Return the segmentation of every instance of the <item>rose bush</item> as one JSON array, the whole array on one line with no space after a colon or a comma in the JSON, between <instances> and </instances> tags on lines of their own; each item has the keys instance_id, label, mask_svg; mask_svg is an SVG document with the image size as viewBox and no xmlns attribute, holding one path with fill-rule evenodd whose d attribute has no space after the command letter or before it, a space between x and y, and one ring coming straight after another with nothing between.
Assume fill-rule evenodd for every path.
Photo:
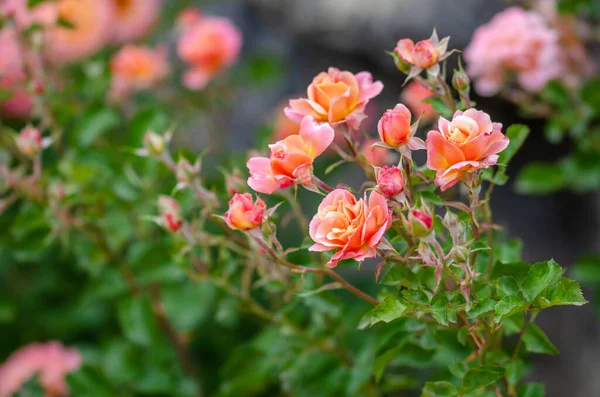
<instances>
[{"instance_id":1,"label":"rose bush","mask_svg":"<svg viewBox=\"0 0 600 397\"><path fill-rule=\"evenodd\" d=\"M231 20L169 2L171 20L157 24L166 2L75 1L29 2L13 0L1 4L0 48L9 48L14 59L0 61L5 105L25 95L29 106L3 106L0 141L0 223L5 231L0 237L0 321L2 328L0 395L99 396L405 395L421 391L421 396L541 396L545 386L526 380L531 353L558 353L535 319L542 309L559 305L581 306L586 302L577 283L563 276L563 269L552 260L531 264L521 261L522 244L497 225L490 206L494 186L506 183L505 168L528 136L525 125L503 126L470 99L470 81L462 68L447 76L448 38L439 40L436 33L422 43L402 38L391 56L410 84L401 102L380 115L366 106L375 103L384 86L368 72L353 73L332 67L308 82L306 98L291 99L284 112L291 124L279 121L258 148L242 155L211 147L208 154L193 151L181 131L193 125L187 115L200 113L207 128L225 134L221 120L231 107L242 71L249 66L240 31ZM365 174L360 177L346 172L351 166ZM175 36L175 44L157 40ZM152 28L166 29L153 37Z\"/></svg>"}]
</instances>

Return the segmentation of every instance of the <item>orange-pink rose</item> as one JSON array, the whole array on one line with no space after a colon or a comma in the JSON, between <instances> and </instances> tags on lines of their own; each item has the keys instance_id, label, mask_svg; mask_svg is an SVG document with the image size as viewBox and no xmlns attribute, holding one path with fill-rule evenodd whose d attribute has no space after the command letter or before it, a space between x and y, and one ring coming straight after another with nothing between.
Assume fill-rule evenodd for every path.
<instances>
[{"instance_id":1,"label":"orange-pink rose","mask_svg":"<svg viewBox=\"0 0 600 397\"><path fill-rule=\"evenodd\" d=\"M109 1L87 0L59 0L55 5L56 21L61 20L71 23L70 27L61 26L55 23L47 27L45 34L46 54L51 61L62 64L79 61L92 55L102 48L109 41L115 21L113 20L114 14L113 4Z\"/></svg>"},{"instance_id":2,"label":"orange-pink rose","mask_svg":"<svg viewBox=\"0 0 600 397\"><path fill-rule=\"evenodd\" d=\"M136 91L147 89L151 88L167 76L169 68L166 58L167 54L166 48L160 46L153 49L132 45L126 45L114 55L110 62L110 67L112 75L111 88L111 97L117 99L121 99Z\"/></svg>"},{"instance_id":3,"label":"orange-pink rose","mask_svg":"<svg viewBox=\"0 0 600 397\"><path fill-rule=\"evenodd\" d=\"M346 259L353 259L360 262L367 258L374 258L377 253L377 247L386 231L392 223L392 217L387 205L385 197L373 190L367 200L366 192L363 199L357 200L353 194L346 190L336 189L327 195L318 207L318 211L310 223L309 231L311 238L316 242L308 250L317 252L337 250L328 263L328 267L333 268L337 266L338 261Z\"/></svg>"},{"instance_id":4,"label":"orange-pink rose","mask_svg":"<svg viewBox=\"0 0 600 397\"><path fill-rule=\"evenodd\" d=\"M77 349L65 348L60 342L49 342L32 344L23 347L13 353L0 367L0 397L9 397L17 393L24 384L36 375L40 385L44 390L46 396L65 396L69 394L69 389L65 379L68 374L79 369L82 363L82 357Z\"/></svg>"},{"instance_id":5,"label":"orange-pink rose","mask_svg":"<svg viewBox=\"0 0 600 397\"><path fill-rule=\"evenodd\" d=\"M113 3L114 13L112 28L113 41L120 42L134 41L143 38L150 30L156 21L160 13L162 4L162 0L109 0Z\"/></svg>"},{"instance_id":6,"label":"orange-pink rose","mask_svg":"<svg viewBox=\"0 0 600 397\"><path fill-rule=\"evenodd\" d=\"M435 182L441 189L445 190L460 181L466 171L470 173L482 168L487 168L496 164L498 158L497 154L508 146L509 140L501 131L502 127L501 123L493 123L489 115L482 111L474 109L469 109L464 112L458 110L450 121L440 117L438 123L439 131L429 131L426 142L427 154L427 166L431 169L437 171Z\"/></svg>"},{"instance_id":7,"label":"orange-pink rose","mask_svg":"<svg viewBox=\"0 0 600 397\"><path fill-rule=\"evenodd\" d=\"M299 134L290 136L269 146L271 150L270 157L251 157L247 163L250 174L248 185L257 192L271 194L276 190L290 186L297 182L306 185L311 184L313 160L324 152L333 141L334 133L332 127L327 124L319 124L311 117L307 117L302 120Z\"/></svg>"},{"instance_id":8,"label":"orange-pink rose","mask_svg":"<svg viewBox=\"0 0 600 397\"><path fill-rule=\"evenodd\" d=\"M422 69L426 69L431 67L437 63L441 53L432 42L430 39L420 41L415 44L411 39L403 39L398 42L395 51L406 63L410 64Z\"/></svg>"},{"instance_id":9,"label":"orange-pink rose","mask_svg":"<svg viewBox=\"0 0 600 397\"><path fill-rule=\"evenodd\" d=\"M360 128L360 124L365 117L364 110L367 103L382 91L384 85L379 81L373 82L372 75L367 72L361 72L355 75L350 72L331 67L327 72L323 72L316 76L308 87L307 92L307 98L290 100L289 106L285 110L286 115L298 124L304 116L311 116L320 122L326 122L335 125L345 123L351 128L356 130Z\"/></svg>"},{"instance_id":10,"label":"orange-pink rose","mask_svg":"<svg viewBox=\"0 0 600 397\"><path fill-rule=\"evenodd\" d=\"M202 17L196 23L184 29L178 43L177 50L181 59L188 64L190 69L184 74L183 83L188 89L197 90L204 88L212 78L237 60L242 46L242 35L238 28L227 18L213 17Z\"/></svg>"},{"instance_id":11,"label":"orange-pink rose","mask_svg":"<svg viewBox=\"0 0 600 397\"><path fill-rule=\"evenodd\" d=\"M249 230L258 227L263 221L265 213L266 205L263 200L257 197L255 203L251 194L250 193L238 194L237 192L229 202L229 208L225 215L225 221L230 228L237 230Z\"/></svg>"},{"instance_id":12,"label":"orange-pink rose","mask_svg":"<svg viewBox=\"0 0 600 397\"><path fill-rule=\"evenodd\" d=\"M405 181L401 171L395 164L391 167L385 166L377 170L376 174L377 178L377 188L385 197L389 198L394 197L400 194L404 191Z\"/></svg>"},{"instance_id":13,"label":"orange-pink rose","mask_svg":"<svg viewBox=\"0 0 600 397\"><path fill-rule=\"evenodd\" d=\"M412 112L421 117L425 120L430 121L434 119L437 114L430 103L425 102L425 100L433 96L435 93L428 89L418 82L416 81L411 81L403 90L401 96L401 100L410 108Z\"/></svg>"}]
</instances>

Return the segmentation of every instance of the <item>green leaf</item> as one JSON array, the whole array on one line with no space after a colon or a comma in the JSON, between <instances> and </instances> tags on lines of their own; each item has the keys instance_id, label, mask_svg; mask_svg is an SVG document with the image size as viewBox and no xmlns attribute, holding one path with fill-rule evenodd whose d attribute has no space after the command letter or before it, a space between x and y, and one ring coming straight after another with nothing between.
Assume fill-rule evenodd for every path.
<instances>
[{"instance_id":1,"label":"green leaf","mask_svg":"<svg viewBox=\"0 0 600 397\"><path fill-rule=\"evenodd\" d=\"M507 276L503 276L497 280L497 290L498 294L501 298L505 298L505 297L514 295L518 295L520 291L519 286L517 282L513 277Z\"/></svg>"},{"instance_id":2,"label":"green leaf","mask_svg":"<svg viewBox=\"0 0 600 397\"><path fill-rule=\"evenodd\" d=\"M120 302L118 308L118 317L120 324L127 339L134 343L145 346L150 346L156 334L156 323L154 318L149 300L141 296L135 296L126 299Z\"/></svg>"},{"instance_id":3,"label":"green leaf","mask_svg":"<svg viewBox=\"0 0 600 397\"><path fill-rule=\"evenodd\" d=\"M458 332L457 335L457 339L458 341L462 346L466 346L468 337L469 331L467 327L461 327Z\"/></svg>"},{"instance_id":4,"label":"green leaf","mask_svg":"<svg viewBox=\"0 0 600 397\"><path fill-rule=\"evenodd\" d=\"M436 382L426 382L422 391L421 397L452 397L458 395L458 391L455 385L449 382L443 381Z\"/></svg>"},{"instance_id":5,"label":"green leaf","mask_svg":"<svg viewBox=\"0 0 600 397\"><path fill-rule=\"evenodd\" d=\"M506 131L506 136L510 139L510 143L506 149L499 153L498 163L507 165L510 161L522 146L528 136L530 132L529 127L525 125L519 124L512 124Z\"/></svg>"},{"instance_id":6,"label":"green leaf","mask_svg":"<svg viewBox=\"0 0 600 397\"><path fill-rule=\"evenodd\" d=\"M490 250L491 248L485 242L481 241L475 241L471 246L471 251L473 252L485 250Z\"/></svg>"},{"instance_id":7,"label":"green leaf","mask_svg":"<svg viewBox=\"0 0 600 397\"><path fill-rule=\"evenodd\" d=\"M506 374L506 378L509 384L514 386L519 382L522 377L522 373L524 365L522 360L517 359L506 364L505 370Z\"/></svg>"},{"instance_id":8,"label":"green leaf","mask_svg":"<svg viewBox=\"0 0 600 397\"><path fill-rule=\"evenodd\" d=\"M533 353L538 353L556 355L559 353L557 348L553 344L546 335L543 330L533 323L528 326L527 330L523 336L523 340L526 350Z\"/></svg>"},{"instance_id":9,"label":"green leaf","mask_svg":"<svg viewBox=\"0 0 600 397\"><path fill-rule=\"evenodd\" d=\"M448 300L445 295L438 294L433 297L431 304L431 313L434 319L439 323L446 326L448 325Z\"/></svg>"},{"instance_id":10,"label":"green leaf","mask_svg":"<svg viewBox=\"0 0 600 397\"><path fill-rule=\"evenodd\" d=\"M579 259L576 263L572 272L573 277L580 282L586 284L600 284L600 255L589 255Z\"/></svg>"},{"instance_id":11,"label":"green leaf","mask_svg":"<svg viewBox=\"0 0 600 397\"><path fill-rule=\"evenodd\" d=\"M522 291L525 299L530 302L534 300L539 295L549 286L555 282L562 273L562 268L553 260L545 262L541 262L533 264L530 269L522 284Z\"/></svg>"},{"instance_id":12,"label":"green leaf","mask_svg":"<svg viewBox=\"0 0 600 397\"><path fill-rule=\"evenodd\" d=\"M430 302L429 298L422 289L407 289L402 291L402 294L407 301L414 307L418 309L424 309L428 306Z\"/></svg>"},{"instance_id":13,"label":"green leaf","mask_svg":"<svg viewBox=\"0 0 600 397\"><path fill-rule=\"evenodd\" d=\"M552 286L546 291L545 296L540 299L540 308L545 308L558 305L569 305L580 306L586 304L587 302L583 296L580 286L573 280L566 278L561 278L558 283Z\"/></svg>"},{"instance_id":14,"label":"green leaf","mask_svg":"<svg viewBox=\"0 0 600 397\"><path fill-rule=\"evenodd\" d=\"M491 299L487 298L483 298L476 301L468 312L468 318L473 319L477 318L483 314L493 311L495 306L497 302Z\"/></svg>"},{"instance_id":15,"label":"green leaf","mask_svg":"<svg viewBox=\"0 0 600 397\"><path fill-rule=\"evenodd\" d=\"M402 303L397 299L391 296L388 296L378 305L372 310L372 316L371 325L375 324L381 321L387 323L388 323L398 318L400 318L407 308L407 306Z\"/></svg>"},{"instance_id":16,"label":"green leaf","mask_svg":"<svg viewBox=\"0 0 600 397\"><path fill-rule=\"evenodd\" d=\"M405 287L409 287L413 285L417 282L417 277L408 267L404 265L396 266L389 269L385 275L379 283L386 285L395 286L400 285Z\"/></svg>"},{"instance_id":17,"label":"green leaf","mask_svg":"<svg viewBox=\"0 0 600 397\"><path fill-rule=\"evenodd\" d=\"M468 371L469 367L464 361L459 359L456 359L450 364L449 368L448 366L450 372L456 377L462 379Z\"/></svg>"},{"instance_id":18,"label":"green leaf","mask_svg":"<svg viewBox=\"0 0 600 397\"><path fill-rule=\"evenodd\" d=\"M466 374L463 380L463 387L469 390L475 389L493 384L503 376L505 372L503 368L497 366L489 365L483 365L485 366L475 367L470 369Z\"/></svg>"},{"instance_id":19,"label":"green leaf","mask_svg":"<svg viewBox=\"0 0 600 397\"><path fill-rule=\"evenodd\" d=\"M518 390L518 397L544 397L545 393L545 388L544 384L540 383L527 383L521 385Z\"/></svg>"},{"instance_id":20,"label":"green leaf","mask_svg":"<svg viewBox=\"0 0 600 397\"><path fill-rule=\"evenodd\" d=\"M596 79L589 82L584 86L581 93L583 100L589 104L594 110L596 114L600 114L600 79L596 77Z\"/></svg>"},{"instance_id":21,"label":"green leaf","mask_svg":"<svg viewBox=\"0 0 600 397\"><path fill-rule=\"evenodd\" d=\"M417 193L420 197L421 203L424 202L430 203L438 206L442 206L445 204L444 203L443 199L433 192L428 190L424 190Z\"/></svg>"},{"instance_id":22,"label":"green leaf","mask_svg":"<svg viewBox=\"0 0 600 397\"><path fill-rule=\"evenodd\" d=\"M552 163L541 163L531 163L525 166L518 175L515 187L516 191L521 194L540 195L544 195L552 193L564 188L568 185L568 181L562 167L558 164Z\"/></svg>"},{"instance_id":23,"label":"green leaf","mask_svg":"<svg viewBox=\"0 0 600 397\"><path fill-rule=\"evenodd\" d=\"M119 126L120 120L115 111L107 108L103 108L89 114L84 115L80 121L76 125L72 133L74 138L80 147L87 147L93 144L96 139Z\"/></svg>"},{"instance_id":24,"label":"green leaf","mask_svg":"<svg viewBox=\"0 0 600 397\"><path fill-rule=\"evenodd\" d=\"M522 282L525 277L529 271L531 267L531 265L525 262L511 262L507 263L497 262L494 267L492 273L491 279L498 279L503 276L510 276L514 278L518 282Z\"/></svg>"},{"instance_id":25,"label":"green leaf","mask_svg":"<svg viewBox=\"0 0 600 397\"><path fill-rule=\"evenodd\" d=\"M84 367L75 372L69 374L67 380L71 390L71 395L81 397L115 397L115 392L105 378L99 374L97 370L88 366L84 366Z\"/></svg>"},{"instance_id":26,"label":"green leaf","mask_svg":"<svg viewBox=\"0 0 600 397\"><path fill-rule=\"evenodd\" d=\"M517 296L508 296L496 304L495 308L495 312L494 321L497 325L505 317L516 313L524 309L528 304L521 297Z\"/></svg>"}]
</instances>

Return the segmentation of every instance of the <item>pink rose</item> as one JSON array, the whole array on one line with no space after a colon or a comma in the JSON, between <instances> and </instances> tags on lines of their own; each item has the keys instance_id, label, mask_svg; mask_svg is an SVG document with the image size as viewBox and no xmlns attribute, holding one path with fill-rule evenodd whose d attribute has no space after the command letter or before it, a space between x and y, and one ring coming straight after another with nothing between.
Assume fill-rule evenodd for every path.
<instances>
[{"instance_id":1,"label":"pink rose","mask_svg":"<svg viewBox=\"0 0 600 397\"><path fill-rule=\"evenodd\" d=\"M273 131L273 136L276 141L282 140L291 135L295 135L299 133L300 129L300 124L295 122L291 120L285 115L284 110L285 106L278 108L275 117L275 121Z\"/></svg>"},{"instance_id":2,"label":"pink rose","mask_svg":"<svg viewBox=\"0 0 600 397\"><path fill-rule=\"evenodd\" d=\"M11 96L7 99L0 102L0 112L4 117L25 118L29 116L32 110L33 106L31 98L26 89L27 79L25 71L25 61L23 55L20 50L18 43L16 30L5 26L0 32L0 66L0 87L11 92Z\"/></svg>"},{"instance_id":3,"label":"pink rose","mask_svg":"<svg viewBox=\"0 0 600 397\"><path fill-rule=\"evenodd\" d=\"M408 155L410 154L409 150L413 150L424 149L424 142L419 138L414 137L417 128L412 128L411 123L411 113L405 105L401 104L397 104L394 109L387 110L379 121L378 126L378 132L382 142L393 148L398 148L405 145L403 152Z\"/></svg>"},{"instance_id":4,"label":"pink rose","mask_svg":"<svg viewBox=\"0 0 600 397\"><path fill-rule=\"evenodd\" d=\"M190 68L183 77L183 83L188 89L195 90L204 88L212 78L237 60L242 46L242 35L238 28L227 18L209 17L203 17L195 24L183 30L177 46L177 50L180 57Z\"/></svg>"},{"instance_id":5,"label":"pink rose","mask_svg":"<svg viewBox=\"0 0 600 397\"><path fill-rule=\"evenodd\" d=\"M165 78L169 71L169 66L166 59L167 55L166 48L159 46L153 49L132 45L126 45L117 52L112 58L110 62L110 66L112 77L110 92L110 96L115 99L123 99L133 92L151 88Z\"/></svg>"},{"instance_id":6,"label":"pink rose","mask_svg":"<svg viewBox=\"0 0 600 397\"><path fill-rule=\"evenodd\" d=\"M50 342L46 343L32 344L23 347L13 353L0 367L0 397L9 397L19 391L22 386L37 374L39 383L44 390L47 396L65 396L69 394L69 390L65 380L66 375L79 369L82 363L81 354L76 349L65 348L60 342Z\"/></svg>"},{"instance_id":7,"label":"pink rose","mask_svg":"<svg viewBox=\"0 0 600 397\"><path fill-rule=\"evenodd\" d=\"M27 126L21 130L19 134L16 138L16 145L20 152L25 155L29 157L33 157L42 150L42 135L39 130L31 126Z\"/></svg>"},{"instance_id":8,"label":"pink rose","mask_svg":"<svg viewBox=\"0 0 600 397\"><path fill-rule=\"evenodd\" d=\"M188 29L198 23L203 17L202 11L196 8L192 7L188 7L179 13L176 23L178 28L182 30Z\"/></svg>"},{"instance_id":9,"label":"pink rose","mask_svg":"<svg viewBox=\"0 0 600 397\"><path fill-rule=\"evenodd\" d=\"M437 114L430 103L425 102L425 100L435 95L434 93L416 81L411 81L403 90L401 96L401 100L410 108L412 112L418 116L422 116L426 121L430 121L436 118Z\"/></svg>"},{"instance_id":10,"label":"pink rose","mask_svg":"<svg viewBox=\"0 0 600 397\"><path fill-rule=\"evenodd\" d=\"M511 7L499 13L489 22L477 28L470 43L464 51L465 59L468 65L467 71L475 80L477 90L481 95L490 96L501 90L502 86L507 80L507 71L517 76L518 82L523 89L530 92L536 92L542 89L548 81L559 76L561 71L561 52L558 42L558 33L553 29L549 28L543 18L537 13L525 10L519 7Z\"/></svg>"},{"instance_id":11,"label":"pink rose","mask_svg":"<svg viewBox=\"0 0 600 397\"><path fill-rule=\"evenodd\" d=\"M383 236L392 223L392 217L387 205L385 197L373 190L368 200L365 192L364 199L358 199L347 190L337 189L327 195L318 207L318 211L310 223L309 230L310 236L316 242L308 250L319 252L333 250L338 250L326 265L331 268L336 267L339 260L352 259L361 262L365 259L376 257L377 247Z\"/></svg>"},{"instance_id":12,"label":"pink rose","mask_svg":"<svg viewBox=\"0 0 600 397\"><path fill-rule=\"evenodd\" d=\"M334 126L345 123L351 128L357 130L365 117L364 110L368 102L382 91L384 85L379 81L373 82L372 75L367 72L361 72L355 75L350 72L331 67L327 72L323 72L316 76L308 87L307 92L307 98L290 100L289 106L285 110L286 115L293 121L298 123L306 116L311 116L320 122L327 122Z\"/></svg>"},{"instance_id":13,"label":"pink rose","mask_svg":"<svg viewBox=\"0 0 600 397\"><path fill-rule=\"evenodd\" d=\"M410 65L413 65L421 69L427 69L437 64L438 58L442 55L430 39L420 41L415 44L411 39L403 39L398 42L395 51L402 59L402 60Z\"/></svg>"},{"instance_id":14,"label":"pink rose","mask_svg":"<svg viewBox=\"0 0 600 397\"><path fill-rule=\"evenodd\" d=\"M45 34L45 54L52 62L62 64L80 61L94 54L106 45L115 26L113 5L110 1L87 0L60 0L55 3L47 3L53 5L58 19L68 22L72 27L59 26L56 22L46 27Z\"/></svg>"},{"instance_id":15,"label":"pink rose","mask_svg":"<svg viewBox=\"0 0 600 397\"><path fill-rule=\"evenodd\" d=\"M312 177L312 168L314 159L324 152L332 142L334 137L334 130L327 124L319 124L309 115L302 120L299 134L290 136L269 146L271 150L270 158L262 157L251 157L247 163L250 173L248 180L248 185L257 192L271 194L276 190L290 186L297 182L303 184L310 184Z\"/></svg>"},{"instance_id":16,"label":"pink rose","mask_svg":"<svg viewBox=\"0 0 600 397\"><path fill-rule=\"evenodd\" d=\"M377 188L385 197L389 198L394 197L400 194L404 191L405 181L401 171L398 167L394 165L391 167L385 166L381 168L377 171Z\"/></svg>"},{"instance_id":17,"label":"pink rose","mask_svg":"<svg viewBox=\"0 0 600 397\"><path fill-rule=\"evenodd\" d=\"M505 149L509 144L509 140L501 131L502 127L501 123L492 123L489 115L482 111L474 109L469 109L464 112L456 111L451 122L441 117L438 122L439 131L429 131L426 142L427 154L427 166L431 169L437 171L435 182L444 191L458 182L465 172L472 172L495 165L498 159L498 153Z\"/></svg>"},{"instance_id":18,"label":"pink rose","mask_svg":"<svg viewBox=\"0 0 600 397\"><path fill-rule=\"evenodd\" d=\"M111 27L113 40L119 43L138 40L144 37L149 31L155 23L161 11L162 0L110 0L113 4L114 12L113 21Z\"/></svg>"},{"instance_id":19,"label":"pink rose","mask_svg":"<svg viewBox=\"0 0 600 397\"><path fill-rule=\"evenodd\" d=\"M266 205L262 199L258 198L253 203L253 197L250 193L240 194L236 193L229 202L229 208L225 215L225 221L230 228L237 230L249 230L258 227L263 221L265 213Z\"/></svg>"}]
</instances>

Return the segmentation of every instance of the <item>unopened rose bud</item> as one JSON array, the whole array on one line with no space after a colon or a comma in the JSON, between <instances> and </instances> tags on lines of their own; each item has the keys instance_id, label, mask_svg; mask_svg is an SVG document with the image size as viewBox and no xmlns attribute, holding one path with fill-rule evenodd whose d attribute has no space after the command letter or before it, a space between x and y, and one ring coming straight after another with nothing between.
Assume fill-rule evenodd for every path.
<instances>
[{"instance_id":1,"label":"unopened rose bud","mask_svg":"<svg viewBox=\"0 0 600 397\"><path fill-rule=\"evenodd\" d=\"M470 80L468 76L465 71L461 69L462 70L455 70L454 73L452 80L452 84L454 88L458 91L464 91L468 89L470 84Z\"/></svg>"},{"instance_id":2,"label":"unopened rose bud","mask_svg":"<svg viewBox=\"0 0 600 397\"><path fill-rule=\"evenodd\" d=\"M385 166L380 169L377 175L377 188L385 197L390 198L398 195L402 193L404 189L405 185L405 181L403 176L401 170L395 165L391 167Z\"/></svg>"},{"instance_id":3,"label":"unopened rose bud","mask_svg":"<svg viewBox=\"0 0 600 397\"><path fill-rule=\"evenodd\" d=\"M193 179L197 177L200 171L200 162L196 162L193 166L186 158L180 158L177 163L175 172L178 183L186 184L190 183Z\"/></svg>"},{"instance_id":4,"label":"unopened rose bud","mask_svg":"<svg viewBox=\"0 0 600 397\"><path fill-rule=\"evenodd\" d=\"M29 125L22 129L16 138L15 142L17 147L21 153L29 157L33 157L39 153L43 149L42 139L42 135L40 131L32 126Z\"/></svg>"},{"instance_id":5,"label":"unopened rose bud","mask_svg":"<svg viewBox=\"0 0 600 397\"><path fill-rule=\"evenodd\" d=\"M432 232L434 225L434 218L430 211L426 206L421 209L414 209L410 211L409 216L409 224L410 230L412 235L418 238L422 238L428 236Z\"/></svg>"},{"instance_id":6,"label":"unopened rose bud","mask_svg":"<svg viewBox=\"0 0 600 397\"><path fill-rule=\"evenodd\" d=\"M161 154L164 150L166 146L166 139L161 135L152 131L147 131L144 136L143 140L145 149L152 155L156 155Z\"/></svg>"},{"instance_id":7,"label":"unopened rose bud","mask_svg":"<svg viewBox=\"0 0 600 397\"><path fill-rule=\"evenodd\" d=\"M450 256L457 262L462 263L466 261L469 255L469 249L466 247L458 245L455 245L450 252Z\"/></svg>"},{"instance_id":8,"label":"unopened rose bud","mask_svg":"<svg viewBox=\"0 0 600 397\"><path fill-rule=\"evenodd\" d=\"M248 193L243 194L235 194L229 202L229 208L225 215L225 221L229 227L235 230L249 230L257 227L261 225L263 221L265 213L266 205L262 199L258 198L253 203L253 196Z\"/></svg>"},{"instance_id":9,"label":"unopened rose bud","mask_svg":"<svg viewBox=\"0 0 600 397\"><path fill-rule=\"evenodd\" d=\"M158 206L163 226L172 232L176 232L180 229L183 224L180 214L180 207L177 201L171 197L167 196L160 196L158 202Z\"/></svg>"},{"instance_id":10,"label":"unopened rose bud","mask_svg":"<svg viewBox=\"0 0 600 397\"><path fill-rule=\"evenodd\" d=\"M231 196L242 193L246 190L247 184L246 180L237 169L230 174L226 175L225 181L226 185L226 189L227 193Z\"/></svg>"},{"instance_id":11,"label":"unopened rose bud","mask_svg":"<svg viewBox=\"0 0 600 397\"><path fill-rule=\"evenodd\" d=\"M398 147L407 143L411 136L411 114L408 108L402 104L398 104L394 109L390 109L385 112L378 123L378 134L383 142L392 147Z\"/></svg>"}]
</instances>

